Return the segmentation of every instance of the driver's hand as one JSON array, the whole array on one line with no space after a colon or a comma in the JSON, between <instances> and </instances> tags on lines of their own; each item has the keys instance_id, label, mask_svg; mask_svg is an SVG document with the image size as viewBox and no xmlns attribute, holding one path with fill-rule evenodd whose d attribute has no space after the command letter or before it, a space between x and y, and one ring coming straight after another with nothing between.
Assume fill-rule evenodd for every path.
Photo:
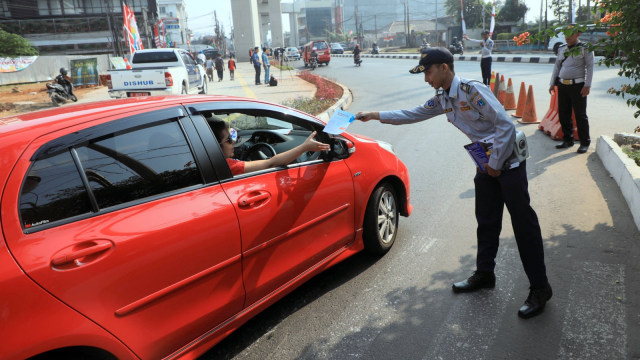
<instances>
[{"instance_id":1,"label":"driver's hand","mask_svg":"<svg viewBox=\"0 0 640 360\"><path fill-rule=\"evenodd\" d=\"M327 144L319 142L315 140L314 139L317 133L316 131L313 131L310 135L304 142L302 145L304 146L305 151L311 151L315 152L320 151L326 151L330 150L330 146Z\"/></svg>"}]
</instances>

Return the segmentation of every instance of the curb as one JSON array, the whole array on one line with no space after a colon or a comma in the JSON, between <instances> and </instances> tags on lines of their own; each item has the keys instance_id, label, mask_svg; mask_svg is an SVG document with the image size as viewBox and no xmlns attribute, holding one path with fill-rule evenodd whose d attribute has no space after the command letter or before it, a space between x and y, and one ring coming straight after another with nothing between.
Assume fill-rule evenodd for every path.
<instances>
[{"instance_id":1,"label":"curb","mask_svg":"<svg viewBox=\"0 0 640 360\"><path fill-rule=\"evenodd\" d=\"M514 56L492 56L492 62L504 62L527 63L555 64L556 57L515 56ZM361 57L366 58L380 58L403 59L413 59L417 60L420 58L420 54L412 55L379 55L361 54ZM476 56L454 55L454 61L480 61L482 56ZM349 58L353 55L347 54L332 54L331 57L345 57Z\"/></svg>"},{"instance_id":2,"label":"curb","mask_svg":"<svg viewBox=\"0 0 640 360\"><path fill-rule=\"evenodd\" d=\"M632 160L627 155L623 153L619 145L608 136L600 136L597 141L596 148L596 152L607 170L618 185L629 207L636 226L640 231L640 167Z\"/></svg>"},{"instance_id":3,"label":"curb","mask_svg":"<svg viewBox=\"0 0 640 360\"><path fill-rule=\"evenodd\" d=\"M346 110L350 105L352 101L352 94L350 90L345 86L341 84L331 80L325 78L325 80L330 81L342 87L343 91L343 95L336 103L326 110L319 114L315 116L327 123L335 111L337 109Z\"/></svg>"}]
</instances>

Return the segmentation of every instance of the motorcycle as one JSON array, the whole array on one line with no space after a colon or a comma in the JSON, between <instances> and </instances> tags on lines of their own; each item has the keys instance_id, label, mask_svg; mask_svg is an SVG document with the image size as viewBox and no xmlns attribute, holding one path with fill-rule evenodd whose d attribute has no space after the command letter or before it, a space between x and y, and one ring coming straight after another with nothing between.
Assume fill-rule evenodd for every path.
<instances>
[{"instance_id":1,"label":"motorcycle","mask_svg":"<svg viewBox=\"0 0 640 360\"><path fill-rule=\"evenodd\" d=\"M68 77L64 75L58 75L55 79L55 83L47 83L46 86L48 90L47 91L54 105L59 106L70 100L74 102L78 102L78 98L73 93L73 85Z\"/></svg>"},{"instance_id":2,"label":"motorcycle","mask_svg":"<svg viewBox=\"0 0 640 360\"><path fill-rule=\"evenodd\" d=\"M452 44L449 46L449 50L451 53L452 54L463 54L463 47L461 43L457 43L456 45Z\"/></svg>"},{"instance_id":3,"label":"motorcycle","mask_svg":"<svg viewBox=\"0 0 640 360\"><path fill-rule=\"evenodd\" d=\"M311 56L309 60L309 65L313 71L318 65L318 61L317 56Z\"/></svg>"},{"instance_id":4,"label":"motorcycle","mask_svg":"<svg viewBox=\"0 0 640 360\"><path fill-rule=\"evenodd\" d=\"M354 56L354 63L356 66L360 66L362 62L362 61L359 54L355 55Z\"/></svg>"},{"instance_id":5,"label":"motorcycle","mask_svg":"<svg viewBox=\"0 0 640 360\"><path fill-rule=\"evenodd\" d=\"M374 46L371 52L371 54L379 54L379 50L378 46Z\"/></svg>"}]
</instances>

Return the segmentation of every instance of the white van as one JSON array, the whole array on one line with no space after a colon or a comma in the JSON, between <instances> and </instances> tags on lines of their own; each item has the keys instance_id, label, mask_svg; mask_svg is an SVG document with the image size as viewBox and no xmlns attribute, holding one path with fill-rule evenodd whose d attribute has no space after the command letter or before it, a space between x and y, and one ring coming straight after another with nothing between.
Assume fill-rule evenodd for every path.
<instances>
[{"instance_id":1,"label":"white van","mask_svg":"<svg viewBox=\"0 0 640 360\"><path fill-rule=\"evenodd\" d=\"M597 43L600 39L608 37L607 32L608 28L597 27L593 24L588 24L586 30L580 35L579 41L586 43L593 44ZM566 27L559 27L555 29L557 35L549 40L548 49L553 51L557 55L558 50L559 46L566 43L565 36L562 31Z\"/></svg>"}]
</instances>

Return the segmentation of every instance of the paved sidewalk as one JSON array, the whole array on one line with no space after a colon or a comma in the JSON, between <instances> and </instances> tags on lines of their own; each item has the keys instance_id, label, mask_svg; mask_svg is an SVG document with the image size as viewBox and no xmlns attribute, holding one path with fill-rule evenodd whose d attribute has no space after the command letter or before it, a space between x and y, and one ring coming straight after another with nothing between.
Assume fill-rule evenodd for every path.
<instances>
[{"instance_id":1,"label":"paved sidewalk","mask_svg":"<svg viewBox=\"0 0 640 360\"><path fill-rule=\"evenodd\" d=\"M224 95L244 97L256 99L280 104L285 100L294 98L298 96L305 97L314 97L316 90L316 86L303 80L296 76L297 70L280 71L277 67L271 66L270 75L273 75L278 81L278 85L274 87L265 84L259 85L255 85L255 71L253 66L248 62L239 62L235 71L235 80L231 82L229 72L225 69L223 81L218 82L216 73L214 71L214 80L208 83L208 94L217 95ZM261 81L264 81L264 69L261 70Z\"/></svg>"}]
</instances>

